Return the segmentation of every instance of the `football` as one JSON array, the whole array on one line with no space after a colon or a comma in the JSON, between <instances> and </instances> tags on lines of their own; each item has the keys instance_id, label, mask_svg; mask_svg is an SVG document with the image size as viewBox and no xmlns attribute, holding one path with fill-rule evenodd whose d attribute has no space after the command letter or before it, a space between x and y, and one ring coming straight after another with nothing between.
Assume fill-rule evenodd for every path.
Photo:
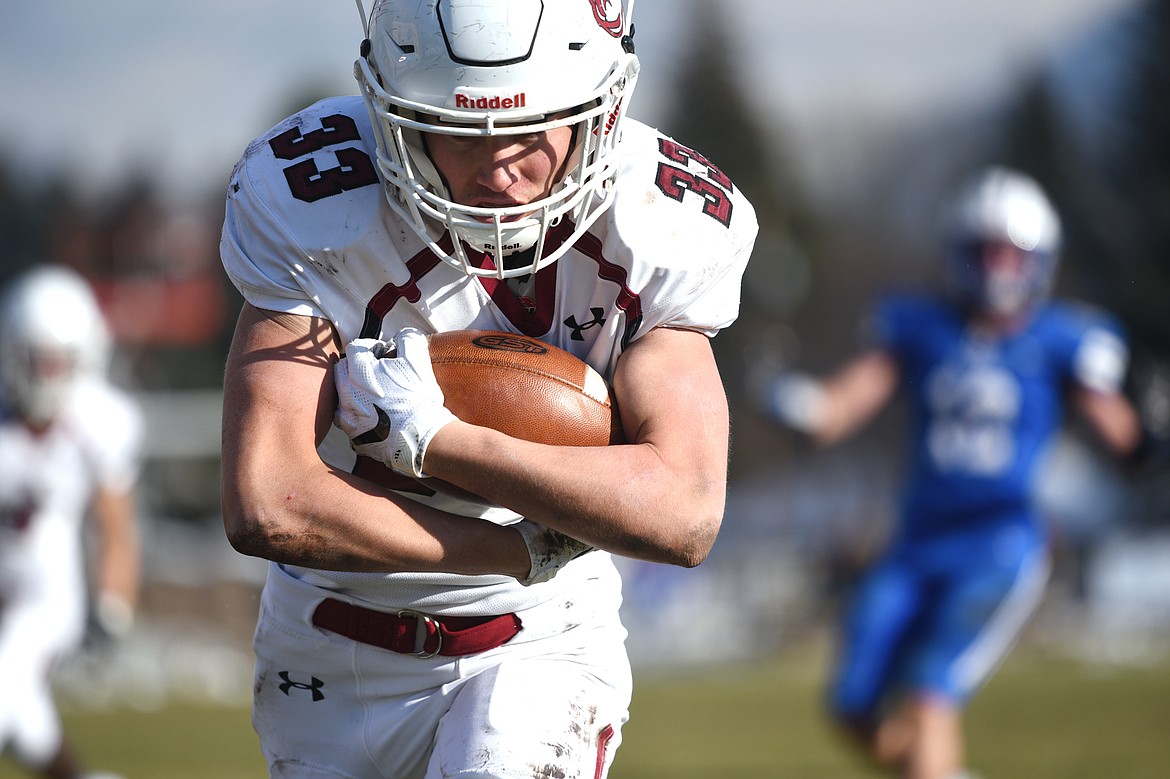
<instances>
[{"instance_id":1,"label":"football","mask_svg":"<svg viewBox=\"0 0 1170 779\"><path fill-rule=\"evenodd\" d=\"M488 330L460 330L429 335L429 350L435 377L444 394L446 407L463 421L501 431L513 437L550 445L583 446L604 446L622 441L621 425L610 387L603 377L588 364L560 348L526 336Z\"/></svg>"}]
</instances>

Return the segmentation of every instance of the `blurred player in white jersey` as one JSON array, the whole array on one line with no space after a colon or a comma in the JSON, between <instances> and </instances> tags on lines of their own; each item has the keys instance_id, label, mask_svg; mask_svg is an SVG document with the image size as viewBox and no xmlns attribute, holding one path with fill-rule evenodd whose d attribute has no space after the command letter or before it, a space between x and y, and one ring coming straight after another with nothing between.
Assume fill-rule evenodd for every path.
<instances>
[{"instance_id":1,"label":"blurred player in white jersey","mask_svg":"<svg viewBox=\"0 0 1170 779\"><path fill-rule=\"evenodd\" d=\"M628 712L632 682L618 610L622 587L610 553L688 567L705 560L722 521L727 473L729 410L708 340L737 317L741 277L758 231L752 207L712 161L625 115L638 72L628 8L610 0L380 0L374 3L355 69L362 97L328 98L285 120L251 144L230 179L221 251L226 271L246 298L224 377L223 509L227 534L238 551L272 560L257 628L253 719L273 777L597 777L607 776ZM526 442L452 418L434 379L423 333L487 328L533 336L575 354L612 381L628 444L605 447L554 447ZM494 503L463 502L441 491L450 483ZM376 359L387 342L397 348L395 359Z\"/></svg>"},{"instance_id":2,"label":"blurred player in white jersey","mask_svg":"<svg viewBox=\"0 0 1170 779\"><path fill-rule=\"evenodd\" d=\"M97 624L114 638L123 635L131 625L138 595L139 563L135 497L141 427L139 413L128 397L108 383L105 374L110 343L105 324L88 285L81 277L64 267L42 266L26 272L7 287L0 302L0 672L5 679L0 701L0 746L24 767L49 779L110 776L85 773L68 747L52 696L50 675L56 661L79 648L85 630L90 583L86 560L86 522L92 518L100 546L95 557L93 606Z\"/></svg>"},{"instance_id":3,"label":"blurred player in white jersey","mask_svg":"<svg viewBox=\"0 0 1170 779\"><path fill-rule=\"evenodd\" d=\"M870 346L824 380L795 373L780 376L765 399L777 419L828 446L859 430L901 389L909 405L909 455L900 520L888 549L863 576L847 614L831 690L832 714L876 759L907 779L956 779L963 774L962 710L1004 658L1042 595L1049 567L1045 521L1035 502L1036 476L1067 408L1084 417L1109 451L1136 466L1158 452L1122 390L1129 354L1117 321L1103 311L1047 298L1062 242L1057 214L1039 184L1020 172L996 167L978 173L958 197L949 227L947 256L954 294L940 297L893 295L876 306Z\"/></svg>"}]
</instances>

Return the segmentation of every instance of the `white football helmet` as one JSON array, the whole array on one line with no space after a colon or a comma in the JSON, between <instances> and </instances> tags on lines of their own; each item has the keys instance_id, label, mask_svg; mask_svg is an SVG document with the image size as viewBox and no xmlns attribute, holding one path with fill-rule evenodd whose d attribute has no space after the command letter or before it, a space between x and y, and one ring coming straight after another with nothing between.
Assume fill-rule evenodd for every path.
<instances>
[{"instance_id":1,"label":"white football helmet","mask_svg":"<svg viewBox=\"0 0 1170 779\"><path fill-rule=\"evenodd\" d=\"M378 165L390 205L443 260L470 275L504 278L530 274L561 257L613 201L614 157L628 100L638 77L639 61L633 52L632 28L619 0L377 0L372 8L355 72L376 133ZM487 208L453 202L426 151L425 133L465 136L528 135L562 126L574 127L574 143L564 177L545 198L522 206ZM567 220L571 229L557 247L545 247L549 230ZM502 257L534 249L533 260L505 270ZM492 255L497 268L480 268L466 248ZM439 248L445 233L451 246Z\"/></svg>"},{"instance_id":2,"label":"white football helmet","mask_svg":"<svg viewBox=\"0 0 1170 779\"><path fill-rule=\"evenodd\" d=\"M26 272L11 283L0 301L0 380L6 404L33 425L46 425L54 420L80 382L87 378L104 373L107 368L111 343L107 326L88 283L77 273L63 266L45 265Z\"/></svg>"},{"instance_id":3,"label":"white football helmet","mask_svg":"<svg viewBox=\"0 0 1170 779\"><path fill-rule=\"evenodd\" d=\"M1010 315L1024 310L1047 296L1057 267L1061 242L1061 227L1058 215L1043 190L1035 180L1019 172L1001 167L992 167L972 178L963 189L956 203L950 226L949 271L959 293L967 302L983 310ZM984 248L988 242L1002 242L1015 247L1021 254L1023 263L1016 273L1006 273L989 270L984 259Z\"/></svg>"}]
</instances>

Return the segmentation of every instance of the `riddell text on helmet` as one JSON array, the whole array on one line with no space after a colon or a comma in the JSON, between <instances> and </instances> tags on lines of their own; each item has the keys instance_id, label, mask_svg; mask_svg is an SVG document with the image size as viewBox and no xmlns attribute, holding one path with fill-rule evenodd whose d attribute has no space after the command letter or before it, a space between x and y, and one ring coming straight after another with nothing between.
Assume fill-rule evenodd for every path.
<instances>
[{"instance_id":1,"label":"riddell text on helmet","mask_svg":"<svg viewBox=\"0 0 1170 779\"><path fill-rule=\"evenodd\" d=\"M458 93L454 94L455 107L459 109L501 109L505 110L526 107L526 93L522 92L509 97L494 96L488 97L484 96L478 97Z\"/></svg>"}]
</instances>

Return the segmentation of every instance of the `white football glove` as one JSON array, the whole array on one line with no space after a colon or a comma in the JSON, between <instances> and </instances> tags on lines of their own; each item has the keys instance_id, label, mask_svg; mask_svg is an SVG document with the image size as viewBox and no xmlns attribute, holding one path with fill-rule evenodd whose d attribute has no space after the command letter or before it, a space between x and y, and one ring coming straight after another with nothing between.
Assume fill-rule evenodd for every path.
<instances>
[{"instance_id":1,"label":"white football glove","mask_svg":"<svg viewBox=\"0 0 1170 779\"><path fill-rule=\"evenodd\" d=\"M818 429L824 417L827 400L825 391L822 385L817 379L802 373L786 370L774 379L764 398L767 411L780 422L800 432L811 435Z\"/></svg>"},{"instance_id":2,"label":"white football glove","mask_svg":"<svg viewBox=\"0 0 1170 779\"><path fill-rule=\"evenodd\" d=\"M443 405L444 398L431 366L428 341L423 332L407 327L395 335L393 345L374 339L356 339L347 345L345 357L335 365L334 374L340 403L334 417L335 424L345 432L357 454L378 460L395 471L416 478L425 478L422 468L427 445L438 430L457 418Z\"/></svg>"},{"instance_id":3,"label":"white football glove","mask_svg":"<svg viewBox=\"0 0 1170 779\"><path fill-rule=\"evenodd\" d=\"M95 602L94 615L98 627L107 638L118 640L125 638L132 629L134 621L134 609L126 600L119 595L102 591Z\"/></svg>"},{"instance_id":4,"label":"white football glove","mask_svg":"<svg viewBox=\"0 0 1170 779\"><path fill-rule=\"evenodd\" d=\"M561 567L580 556L597 548L552 529L527 520L522 520L509 526L515 528L522 536L528 549L531 565L527 578L519 580L524 586L547 581L554 577Z\"/></svg>"}]
</instances>

